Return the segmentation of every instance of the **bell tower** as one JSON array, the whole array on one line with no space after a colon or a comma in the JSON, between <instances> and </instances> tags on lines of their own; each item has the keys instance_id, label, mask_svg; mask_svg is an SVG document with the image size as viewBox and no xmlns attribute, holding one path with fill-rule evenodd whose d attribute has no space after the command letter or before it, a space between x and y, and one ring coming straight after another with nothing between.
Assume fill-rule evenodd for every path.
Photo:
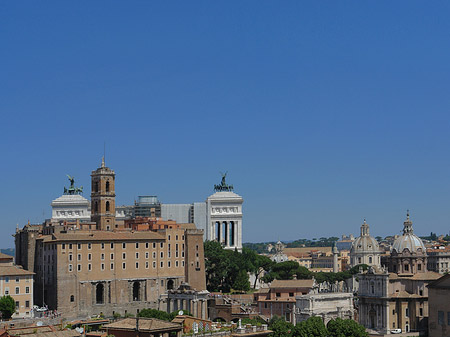
<instances>
[{"instance_id":1,"label":"bell tower","mask_svg":"<svg viewBox=\"0 0 450 337\"><path fill-rule=\"evenodd\" d=\"M109 168L105 166L104 156L102 158L102 162L101 166L91 173L91 221L96 223L98 230L113 230L115 227L115 172Z\"/></svg>"}]
</instances>

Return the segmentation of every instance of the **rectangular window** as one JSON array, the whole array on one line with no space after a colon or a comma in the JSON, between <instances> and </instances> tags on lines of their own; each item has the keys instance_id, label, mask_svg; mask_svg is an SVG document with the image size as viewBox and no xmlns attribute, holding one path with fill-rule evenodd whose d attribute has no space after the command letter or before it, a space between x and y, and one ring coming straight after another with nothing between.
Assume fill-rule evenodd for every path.
<instances>
[{"instance_id":1,"label":"rectangular window","mask_svg":"<svg viewBox=\"0 0 450 337\"><path fill-rule=\"evenodd\" d=\"M112 241L110 244L110 248L113 249L114 248L114 244Z\"/></svg>"},{"instance_id":2,"label":"rectangular window","mask_svg":"<svg viewBox=\"0 0 450 337\"><path fill-rule=\"evenodd\" d=\"M110 265L110 269L113 270L114 270L114 265L112 262Z\"/></svg>"},{"instance_id":3,"label":"rectangular window","mask_svg":"<svg viewBox=\"0 0 450 337\"><path fill-rule=\"evenodd\" d=\"M178 235L176 235L176 240L178 240Z\"/></svg>"},{"instance_id":4,"label":"rectangular window","mask_svg":"<svg viewBox=\"0 0 450 337\"><path fill-rule=\"evenodd\" d=\"M63 242L62 247L63 251L65 248L65 244Z\"/></svg>"},{"instance_id":5,"label":"rectangular window","mask_svg":"<svg viewBox=\"0 0 450 337\"><path fill-rule=\"evenodd\" d=\"M157 248L156 247L156 243L154 241L153 243L153 249Z\"/></svg>"},{"instance_id":6,"label":"rectangular window","mask_svg":"<svg viewBox=\"0 0 450 337\"><path fill-rule=\"evenodd\" d=\"M114 260L114 255L112 252L110 255L110 259L113 260Z\"/></svg>"},{"instance_id":7,"label":"rectangular window","mask_svg":"<svg viewBox=\"0 0 450 337\"><path fill-rule=\"evenodd\" d=\"M9 293L9 288L5 288L5 295L8 295Z\"/></svg>"},{"instance_id":8,"label":"rectangular window","mask_svg":"<svg viewBox=\"0 0 450 337\"><path fill-rule=\"evenodd\" d=\"M19 281L19 277L16 277L15 282L18 283L19 283L20 279Z\"/></svg>"},{"instance_id":9,"label":"rectangular window","mask_svg":"<svg viewBox=\"0 0 450 337\"><path fill-rule=\"evenodd\" d=\"M153 268L156 268L156 262L154 260L153 264Z\"/></svg>"},{"instance_id":10,"label":"rectangular window","mask_svg":"<svg viewBox=\"0 0 450 337\"><path fill-rule=\"evenodd\" d=\"M149 248L149 244L150 243L146 242L145 247L147 250Z\"/></svg>"},{"instance_id":11,"label":"rectangular window","mask_svg":"<svg viewBox=\"0 0 450 337\"><path fill-rule=\"evenodd\" d=\"M164 257L164 253L162 250L160 253L160 257L163 258Z\"/></svg>"},{"instance_id":12,"label":"rectangular window","mask_svg":"<svg viewBox=\"0 0 450 337\"><path fill-rule=\"evenodd\" d=\"M8 283L9 281L9 277L5 277L5 282Z\"/></svg>"},{"instance_id":13,"label":"rectangular window","mask_svg":"<svg viewBox=\"0 0 450 337\"><path fill-rule=\"evenodd\" d=\"M82 246L79 242L78 245L78 249L81 250Z\"/></svg>"},{"instance_id":14,"label":"rectangular window","mask_svg":"<svg viewBox=\"0 0 450 337\"><path fill-rule=\"evenodd\" d=\"M78 254L78 261L81 261L81 254Z\"/></svg>"},{"instance_id":15,"label":"rectangular window","mask_svg":"<svg viewBox=\"0 0 450 337\"><path fill-rule=\"evenodd\" d=\"M81 264L78 264L77 266L77 270L80 271L81 271Z\"/></svg>"},{"instance_id":16,"label":"rectangular window","mask_svg":"<svg viewBox=\"0 0 450 337\"><path fill-rule=\"evenodd\" d=\"M103 243L101 243L101 249L104 249L105 248L105 244Z\"/></svg>"},{"instance_id":17,"label":"rectangular window","mask_svg":"<svg viewBox=\"0 0 450 337\"><path fill-rule=\"evenodd\" d=\"M276 297L280 297L281 295L281 293L276 293Z\"/></svg>"},{"instance_id":18,"label":"rectangular window","mask_svg":"<svg viewBox=\"0 0 450 337\"><path fill-rule=\"evenodd\" d=\"M20 294L20 289L21 288L17 287L15 289L15 294Z\"/></svg>"},{"instance_id":19,"label":"rectangular window","mask_svg":"<svg viewBox=\"0 0 450 337\"><path fill-rule=\"evenodd\" d=\"M105 264L103 263L101 263L101 270L105 270Z\"/></svg>"},{"instance_id":20,"label":"rectangular window","mask_svg":"<svg viewBox=\"0 0 450 337\"><path fill-rule=\"evenodd\" d=\"M168 268L172 267L171 266L171 261L168 261Z\"/></svg>"},{"instance_id":21,"label":"rectangular window","mask_svg":"<svg viewBox=\"0 0 450 337\"><path fill-rule=\"evenodd\" d=\"M16 309L19 309L20 305L20 302L18 301L16 301L15 304Z\"/></svg>"},{"instance_id":22,"label":"rectangular window","mask_svg":"<svg viewBox=\"0 0 450 337\"><path fill-rule=\"evenodd\" d=\"M139 257L139 253L137 251L135 255L136 257L137 260Z\"/></svg>"},{"instance_id":23,"label":"rectangular window","mask_svg":"<svg viewBox=\"0 0 450 337\"><path fill-rule=\"evenodd\" d=\"M90 250L92 248L92 244L90 243L88 243L88 249Z\"/></svg>"},{"instance_id":24,"label":"rectangular window","mask_svg":"<svg viewBox=\"0 0 450 337\"><path fill-rule=\"evenodd\" d=\"M92 254L90 252L88 255L88 259L90 262L92 258Z\"/></svg>"},{"instance_id":25,"label":"rectangular window","mask_svg":"<svg viewBox=\"0 0 450 337\"><path fill-rule=\"evenodd\" d=\"M164 244L163 246L163 242L160 243L160 248L163 248Z\"/></svg>"},{"instance_id":26,"label":"rectangular window","mask_svg":"<svg viewBox=\"0 0 450 337\"><path fill-rule=\"evenodd\" d=\"M153 252L152 255L153 259L156 259L156 252Z\"/></svg>"},{"instance_id":27,"label":"rectangular window","mask_svg":"<svg viewBox=\"0 0 450 337\"><path fill-rule=\"evenodd\" d=\"M126 244L124 241L122 244L123 249L126 249Z\"/></svg>"},{"instance_id":28,"label":"rectangular window","mask_svg":"<svg viewBox=\"0 0 450 337\"><path fill-rule=\"evenodd\" d=\"M26 294L29 294L30 292L30 287L26 287Z\"/></svg>"},{"instance_id":29,"label":"rectangular window","mask_svg":"<svg viewBox=\"0 0 450 337\"><path fill-rule=\"evenodd\" d=\"M179 262L177 259L175 262L175 266L178 267L179 267Z\"/></svg>"},{"instance_id":30,"label":"rectangular window","mask_svg":"<svg viewBox=\"0 0 450 337\"><path fill-rule=\"evenodd\" d=\"M289 296L292 297L294 296L294 293L289 293Z\"/></svg>"},{"instance_id":31,"label":"rectangular window","mask_svg":"<svg viewBox=\"0 0 450 337\"><path fill-rule=\"evenodd\" d=\"M72 249L72 244L69 244L69 249Z\"/></svg>"},{"instance_id":32,"label":"rectangular window","mask_svg":"<svg viewBox=\"0 0 450 337\"><path fill-rule=\"evenodd\" d=\"M149 254L147 251L145 254L145 258L148 259L149 258Z\"/></svg>"},{"instance_id":33,"label":"rectangular window","mask_svg":"<svg viewBox=\"0 0 450 337\"><path fill-rule=\"evenodd\" d=\"M25 306L27 308L31 307L30 306L30 301L26 301Z\"/></svg>"},{"instance_id":34,"label":"rectangular window","mask_svg":"<svg viewBox=\"0 0 450 337\"><path fill-rule=\"evenodd\" d=\"M88 267L88 271L91 271L92 267L92 266L89 262Z\"/></svg>"},{"instance_id":35,"label":"rectangular window","mask_svg":"<svg viewBox=\"0 0 450 337\"><path fill-rule=\"evenodd\" d=\"M69 254L69 261L72 261L73 259L73 258L72 254Z\"/></svg>"},{"instance_id":36,"label":"rectangular window","mask_svg":"<svg viewBox=\"0 0 450 337\"><path fill-rule=\"evenodd\" d=\"M171 236L169 234L168 236L168 240L170 241L171 240Z\"/></svg>"},{"instance_id":37,"label":"rectangular window","mask_svg":"<svg viewBox=\"0 0 450 337\"><path fill-rule=\"evenodd\" d=\"M409 308L406 308L405 311L405 317L409 317Z\"/></svg>"},{"instance_id":38,"label":"rectangular window","mask_svg":"<svg viewBox=\"0 0 450 337\"><path fill-rule=\"evenodd\" d=\"M126 259L126 253L123 253L122 256L123 259Z\"/></svg>"},{"instance_id":39,"label":"rectangular window","mask_svg":"<svg viewBox=\"0 0 450 337\"><path fill-rule=\"evenodd\" d=\"M72 264L69 264L68 267L69 272L72 272L73 270Z\"/></svg>"},{"instance_id":40,"label":"rectangular window","mask_svg":"<svg viewBox=\"0 0 450 337\"><path fill-rule=\"evenodd\" d=\"M139 248L139 244L137 241L135 244L135 248L138 249Z\"/></svg>"},{"instance_id":41,"label":"rectangular window","mask_svg":"<svg viewBox=\"0 0 450 337\"><path fill-rule=\"evenodd\" d=\"M183 259L182 261L182 267L186 266L185 265L185 261Z\"/></svg>"},{"instance_id":42,"label":"rectangular window","mask_svg":"<svg viewBox=\"0 0 450 337\"><path fill-rule=\"evenodd\" d=\"M124 261L122 264L122 268L125 269L126 269L126 264Z\"/></svg>"},{"instance_id":43,"label":"rectangular window","mask_svg":"<svg viewBox=\"0 0 450 337\"><path fill-rule=\"evenodd\" d=\"M139 269L139 263L137 261L136 263L135 266L136 264L136 269Z\"/></svg>"},{"instance_id":44,"label":"rectangular window","mask_svg":"<svg viewBox=\"0 0 450 337\"><path fill-rule=\"evenodd\" d=\"M145 268L148 269L149 267L149 263L147 260L145 263Z\"/></svg>"},{"instance_id":45,"label":"rectangular window","mask_svg":"<svg viewBox=\"0 0 450 337\"><path fill-rule=\"evenodd\" d=\"M444 325L444 312L442 311L438 311L438 325Z\"/></svg>"},{"instance_id":46,"label":"rectangular window","mask_svg":"<svg viewBox=\"0 0 450 337\"><path fill-rule=\"evenodd\" d=\"M419 308L419 316L423 316L423 308Z\"/></svg>"},{"instance_id":47,"label":"rectangular window","mask_svg":"<svg viewBox=\"0 0 450 337\"><path fill-rule=\"evenodd\" d=\"M105 255L103 252L101 255L101 260L104 260L105 259Z\"/></svg>"},{"instance_id":48,"label":"rectangular window","mask_svg":"<svg viewBox=\"0 0 450 337\"><path fill-rule=\"evenodd\" d=\"M163 268L164 266L164 264L162 260L160 263L160 267Z\"/></svg>"}]
</instances>

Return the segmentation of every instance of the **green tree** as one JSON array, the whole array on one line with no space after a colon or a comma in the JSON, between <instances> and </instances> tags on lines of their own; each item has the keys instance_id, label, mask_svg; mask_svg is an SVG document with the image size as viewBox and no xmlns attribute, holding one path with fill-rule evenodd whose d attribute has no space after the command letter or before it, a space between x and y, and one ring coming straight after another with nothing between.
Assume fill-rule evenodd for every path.
<instances>
[{"instance_id":1,"label":"green tree","mask_svg":"<svg viewBox=\"0 0 450 337\"><path fill-rule=\"evenodd\" d=\"M169 321L172 319L171 318L170 314L164 311L162 311L154 309L144 309L140 311L138 316L141 317L152 318L156 318L162 320Z\"/></svg>"},{"instance_id":2,"label":"green tree","mask_svg":"<svg viewBox=\"0 0 450 337\"><path fill-rule=\"evenodd\" d=\"M329 337L368 337L368 334L363 326L359 324L356 321L349 319L342 320L344 319L337 318L336 320L332 320L328 322L327 327Z\"/></svg>"},{"instance_id":3,"label":"green tree","mask_svg":"<svg viewBox=\"0 0 450 337\"><path fill-rule=\"evenodd\" d=\"M246 292L250 290L250 284L247 272L244 270L240 270L233 284L233 289L235 290L242 291Z\"/></svg>"},{"instance_id":4,"label":"green tree","mask_svg":"<svg viewBox=\"0 0 450 337\"><path fill-rule=\"evenodd\" d=\"M269 322L269 329L273 331L273 333L269 336L274 337L288 337L293 336L292 333L294 329L294 325L289 322L286 322L284 319L277 316L274 316Z\"/></svg>"},{"instance_id":5,"label":"green tree","mask_svg":"<svg viewBox=\"0 0 450 337\"><path fill-rule=\"evenodd\" d=\"M9 295L5 295L7 296L2 296L0 299L0 311L2 315L2 319L9 319L14 314L15 310L15 302L13 298Z\"/></svg>"},{"instance_id":6,"label":"green tree","mask_svg":"<svg viewBox=\"0 0 450 337\"><path fill-rule=\"evenodd\" d=\"M219 242L213 241L206 241L204 244L205 266L206 272L207 289L212 292L217 291L223 290L224 286L225 278L229 269L228 261L228 257L226 253L222 247Z\"/></svg>"},{"instance_id":7,"label":"green tree","mask_svg":"<svg viewBox=\"0 0 450 337\"><path fill-rule=\"evenodd\" d=\"M306 321L299 322L294 328L293 332L293 336L298 337L326 337L328 334L327 328L325 326L321 318L317 316L308 318Z\"/></svg>"}]
</instances>

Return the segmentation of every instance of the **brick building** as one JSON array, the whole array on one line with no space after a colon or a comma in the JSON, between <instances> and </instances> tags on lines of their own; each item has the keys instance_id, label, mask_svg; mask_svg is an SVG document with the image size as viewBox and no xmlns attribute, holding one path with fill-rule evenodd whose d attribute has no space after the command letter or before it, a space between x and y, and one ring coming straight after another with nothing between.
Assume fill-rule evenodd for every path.
<instances>
[{"instance_id":1,"label":"brick building","mask_svg":"<svg viewBox=\"0 0 450 337\"><path fill-rule=\"evenodd\" d=\"M112 315L117 312L123 315L127 313L136 314L137 309L150 308L170 311L170 305L167 301L167 294L169 290L177 289L181 284L188 285L192 291L205 292L206 286L203 245L203 231L196 229L194 224L178 224L173 221L162 221L158 219L139 218L125 223L117 221L115 217L115 173L102 162L101 167L92 172L91 221L47 221L41 226L26 226L21 230L16 230L16 259L30 270L35 272L35 302L57 310L67 317L72 317L96 314ZM203 312L207 312L205 300Z\"/></svg>"}]
</instances>

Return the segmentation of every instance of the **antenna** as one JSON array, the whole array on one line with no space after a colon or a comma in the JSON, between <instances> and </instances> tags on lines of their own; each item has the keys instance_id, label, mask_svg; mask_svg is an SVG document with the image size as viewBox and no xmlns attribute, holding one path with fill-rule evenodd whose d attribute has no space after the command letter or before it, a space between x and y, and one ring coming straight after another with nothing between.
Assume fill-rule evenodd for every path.
<instances>
[{"instance_id":1,"label":"antenna","mask_svg":"<svg viewBox=\"0 0 450 337\"><path fill-rule=\"evenodd\" d=\"M104 157L106 160L106 141L104 141Z\"/></svg>"}]
</instances>

